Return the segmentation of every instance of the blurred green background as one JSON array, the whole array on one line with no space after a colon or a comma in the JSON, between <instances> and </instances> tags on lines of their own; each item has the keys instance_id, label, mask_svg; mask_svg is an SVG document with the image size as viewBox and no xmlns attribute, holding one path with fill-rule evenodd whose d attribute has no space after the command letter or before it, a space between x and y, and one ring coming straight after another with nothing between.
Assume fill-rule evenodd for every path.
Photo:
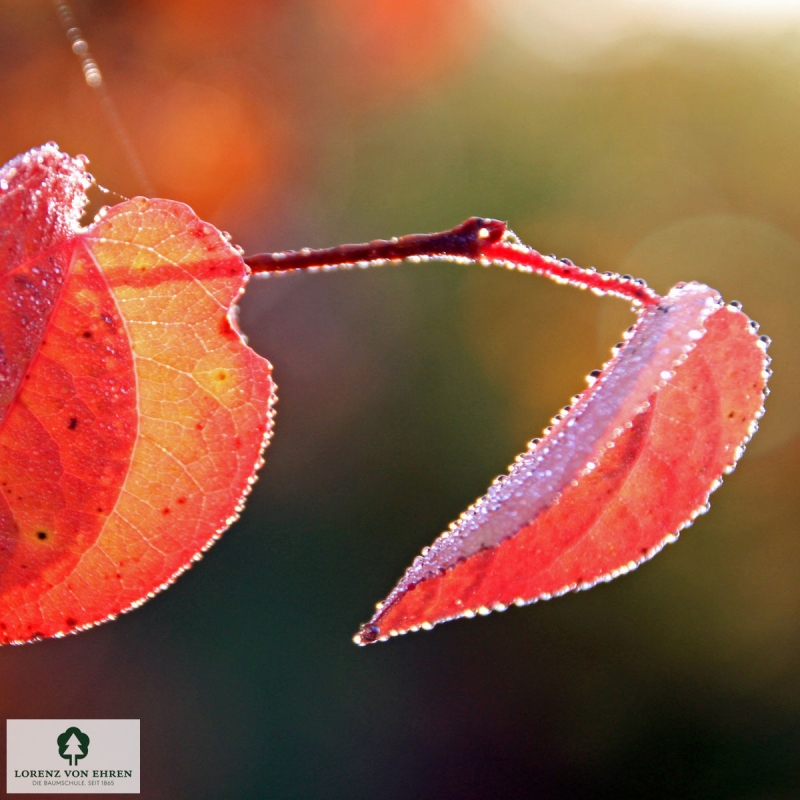
<instances>
[{"instance_id":1,"label":"blurred green background","mask_svg":"<svg viewBox=\"0 0 800 800\"><path fill-rule=\"evenodd\" d=\"M633 273L663 292L678 280L702 279L738 301L773 339L774 378L761 431L738 468L682 540L632 575L594 590L361 649L349 639L418 552L488 486L605 359L632 317L627 305L500 269L428 264L252 281L241 304L241 323L255 349L274 363L280 398L276 435L243 517L194 569L140 610L80 636L0 651L0 701L6 718L142 718L143 798L795 798L800 796L800 557L798 476L800 412L800 13L766 3L694 4L513 0L117 0L74 2L72 6L147 178L137 173L97 91L88 87L51 2L0 1L0 160L48 140L89 156L98 183L123 196L151 193L186 201L251 253L444 229L475 213L505 219L528 244L588 266ZM121 198L94 190L95 207Z\"/></svg>"}]
</instances>

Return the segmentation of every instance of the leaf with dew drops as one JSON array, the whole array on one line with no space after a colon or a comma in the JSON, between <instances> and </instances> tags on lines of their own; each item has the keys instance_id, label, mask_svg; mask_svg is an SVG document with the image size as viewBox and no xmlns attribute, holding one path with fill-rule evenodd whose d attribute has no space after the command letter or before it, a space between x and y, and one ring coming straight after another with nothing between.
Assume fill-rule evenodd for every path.
<instances>
[{"instance_id":1,"label":"leaf with dew drops","mask_svg":"<svg viewBox=\"0 0 800 800\"><path fill-rule=\"evenodd\" d=\"M568 260L546 257L519 242L501 221L472 218L451 231L321 250L248 257L253 268L268 271L416 258L465 258L547 276L556 281L632 300L639 316L606 366L590 375L590 386L557 415L541 440L536 438L503 476L414 562L368 623L353 638L363 645L449 620L523 605L613 579L650 558L708 507L709 496L734 467L761 418L769 373L768 338L757 334L758 326L742 312L740 303L725 304L714 289L695 282L678 284L663 298L638 279L578 267Z\"/></svg>"},{"instance_id":2,"label":"leaf with dew drops","mask_svg":"<svg viewBox=\"0 0 800 800\"><path fill-rule=\"evenodd\" d=\"M613 579L652 557L707 508L709 496L736 463L762 415L767 376L766 341L736 305L725 306L713 290L699 284L679 285L656 304L644 310L627 341L572 405L559 414L541 440L534 440L500 481L412 564L401 581L355 638L363 645L448 620L526 604Z\"/></svg>"},{"instance_id":3,"label":"leaf with dew drops","mask_svg":"<svg viewBox=\"0 0 800 800\"><path fill-rule=\"evenodd\" d=\"M257 470L271 428L274 391L268 363L244 344L229 310L248 280L248 268L222 235L179 202L138 198L116 205L84 229L78 225L91 181L82 158L71 158L50 143L13 160L0 171L0 216L3 220L0 277L0 641L7 643L60 635L101 622L138 605L174 580L236 519Z\"/></svg>"}]
</instances>

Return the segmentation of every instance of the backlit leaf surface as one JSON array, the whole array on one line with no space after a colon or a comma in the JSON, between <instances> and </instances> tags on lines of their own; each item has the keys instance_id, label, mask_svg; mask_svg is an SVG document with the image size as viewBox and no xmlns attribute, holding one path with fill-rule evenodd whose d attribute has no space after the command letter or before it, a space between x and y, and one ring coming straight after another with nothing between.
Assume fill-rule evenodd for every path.
<instances>
[{"instance_id":1,"label":"backlit leaf surface","mask_svg":"<svg viewBox=\"0 0 800 800\"><path fill-rule=\"evenodd\" d=\"M138 605L176 577L235 519L255 474L271 427L273 390L269 364L245 345L229 313L250 272L223 236L181 203L137 198L114 207L84 230L79 223L90 179L82 162L49 145L12 160L0 173L0 591L0 641L6 643L56 635L91 625Z\"/></svg>"},{"instance_id":2,"label":"backlit leaf surface","mask_svg":"<svg viewBox=\"0 0 800 800\"><path fill-rule=\"evenodd\" d=\"M462 616L475 616L592 586L626 572L651 557L706 508L709 495L735 463L761 416L767 376L766 341L758 337L755 326L736 305L725 306L713 290L699 284L680 285L643 312L626 342L571 407L556 418L554 424L470 510L417 559L368 624L354 638L361 645Z\"/></svg>"}]
</instances>

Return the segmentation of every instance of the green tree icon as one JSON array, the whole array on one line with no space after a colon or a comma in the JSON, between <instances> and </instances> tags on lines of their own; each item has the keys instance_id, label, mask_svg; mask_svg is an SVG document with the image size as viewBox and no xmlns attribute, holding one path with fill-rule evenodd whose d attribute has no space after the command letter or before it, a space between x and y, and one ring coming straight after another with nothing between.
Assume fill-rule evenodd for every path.
<instances>
[{"instance_id":1,"label":"green tree icon","mask_svg":"<svg viewBox=\"0 0 800 800\"><path fill-rule=\"evenodd\" d=\"M69 760L72 767L76 766L78 760L84 758L88 753L90 740L89 736L76 727L71 727L57 737L57 742L60 756Z\"/></svg>"}]
</instances>

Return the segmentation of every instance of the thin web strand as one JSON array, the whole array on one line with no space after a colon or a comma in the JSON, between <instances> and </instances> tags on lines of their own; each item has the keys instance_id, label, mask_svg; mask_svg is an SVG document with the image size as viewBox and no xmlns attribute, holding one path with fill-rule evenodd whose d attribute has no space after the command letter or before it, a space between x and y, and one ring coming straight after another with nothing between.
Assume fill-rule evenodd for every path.
<instances>
[{"instance_id":1,"label":"thin web strand","mask_svg":"<svg viewBox=\"0 0 800 800\"><path fill-rule=\"evenodd\" d=\"M154 196L154 191L133 143L109 93L98 65L89 50L88 44L77 24L77 20L69 4L63 0L54 0L54 7L65 32L73 52L79 60L86 84L96 93L108 118L115 135L119 141L143 193L148 196Z\"/></svg>"}]
</instances>

